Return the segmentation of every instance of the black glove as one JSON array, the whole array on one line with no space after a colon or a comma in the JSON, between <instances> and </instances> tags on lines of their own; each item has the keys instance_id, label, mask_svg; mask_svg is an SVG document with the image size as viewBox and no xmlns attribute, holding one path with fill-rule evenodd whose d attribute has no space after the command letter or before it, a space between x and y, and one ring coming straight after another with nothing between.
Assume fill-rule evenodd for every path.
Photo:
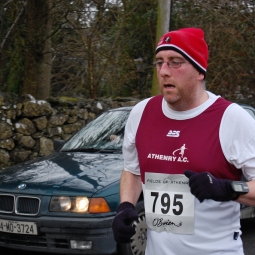
<instances>
[{"instance_id":1,"label":"black glove","mask_svg":"<svg viewBox=\"0 0 255 255\"><path fill-rule=\"evenodd\" d=\"M112 227L115 241L119 243L129 243L131 238L136 232L135 233L135 228L131 226L131 225L133 221L138 219L138 215L133 204L129 202L124 202L119 205L117 209L117 213L112 223Z\"/></svg>"},{"instance_id":2,"label":"black glove","mask_svg":"<svg viewBox=\"0 0 255 255\"><path fill-rule=\"evenodd\" d=\"M196 173L189 170L185 170L184 172L185 176L189 178L189 184L191 191L192 194L201 202L202 202L206 199L210 199L221 202L233 200L234 196L231 186L231 181L229 180L222 179L218 179L208 172Z\"/></svg>"}]
</instances>

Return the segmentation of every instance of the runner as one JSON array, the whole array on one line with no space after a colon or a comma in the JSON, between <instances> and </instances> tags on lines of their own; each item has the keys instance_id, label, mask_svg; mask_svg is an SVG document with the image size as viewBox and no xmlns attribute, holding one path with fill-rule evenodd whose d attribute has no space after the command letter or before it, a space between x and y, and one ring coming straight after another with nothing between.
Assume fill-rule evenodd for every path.
<instances>
[{"instance_id":1,"label":"runner","mask_svg":"<svg viewBox=\"0 0 255 255\"><path fill-rule=\"evenodd\" d=\"M166 33L157 45L155 66L157 70L158 82L161 94L144 100L135 106L130 115L126 126L123 146L124 166L120 186L120 193L121 203L117 209L117 213L112 225L116 242L128 243L135 232L134 228L129 224L138 217L134 206L143 190L147 228L147 240L146 255L209 255L243 255L242 241L240 237L240 203L255 206L255 121L245 110L238 105L230 102L206 90L204 80L207 70L208 48L204 38L204 32L198 28L185 28ZM249 182L239 182L243 173Z\"/></svg>"}]
</instances>

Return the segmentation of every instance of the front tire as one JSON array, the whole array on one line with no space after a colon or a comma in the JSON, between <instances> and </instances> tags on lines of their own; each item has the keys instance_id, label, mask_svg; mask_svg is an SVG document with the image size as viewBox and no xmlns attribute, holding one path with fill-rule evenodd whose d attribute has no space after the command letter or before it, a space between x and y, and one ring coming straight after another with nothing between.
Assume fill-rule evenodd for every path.
<instances>
[{"instance_id":1,"label":"front tire","mask_svg":"<svg viewBox=\"0 0 255 255\"><path fill-rule=\"evenodd\" d=\"M135 227L136 233L131 239L129 244L119 244L118 247L118 254L123 255L144 255L145 253L146 244L147 240L147 228L146 224L145 215L144 203L143 201L139 201L136 205L135 207L136 211L138 214L138 220L133 222L133 224L131 224Z\"/></svg>"}]
</instances>

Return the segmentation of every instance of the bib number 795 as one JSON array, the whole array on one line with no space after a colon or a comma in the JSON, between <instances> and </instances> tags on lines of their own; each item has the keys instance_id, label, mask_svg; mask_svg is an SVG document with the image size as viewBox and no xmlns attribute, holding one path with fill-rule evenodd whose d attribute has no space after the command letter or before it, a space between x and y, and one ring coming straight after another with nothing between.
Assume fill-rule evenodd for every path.
<instances>
[{"instance_id":1,"label":"bib number 795","mask_svg":"<svg viewBox=\"0 0 255 255\"><path fill-rule=\"evenodd\" d=\"M181 215L183 211L183 205L181 201L183 199L183 195L181 194L174 194L174 199L172 205L174 207L172 210L173 214L176 215ZM170 195L167 193L163 193L160 198L161 210L161 211L163 214L167 214L171 208L171 202ZM155 213L155 210L158 198L159 198L159 192L151 192L151 196L154 197L152 212Z\"/></svg>"}]
</instances>

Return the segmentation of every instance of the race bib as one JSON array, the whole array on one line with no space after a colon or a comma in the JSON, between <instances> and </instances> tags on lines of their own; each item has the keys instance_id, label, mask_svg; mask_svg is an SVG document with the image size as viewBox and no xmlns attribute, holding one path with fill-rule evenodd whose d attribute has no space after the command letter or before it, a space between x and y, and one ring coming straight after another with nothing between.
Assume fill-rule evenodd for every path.
<instances>
[{"instance_id":1,"label":"race bib","mask_svg":"<svg viewBox=\"0 0 255 255\"><path fill-rule=\"evenodd\" d=\"M189 180L186 176L179 174L169 174L149 173L145 173L145 188L144 193L145 205L146 221L148 228L158 232L166 231L169 232L183 234L194 234L194 205L195 197L190 193Z\"/></svg>"}]
</instances>

